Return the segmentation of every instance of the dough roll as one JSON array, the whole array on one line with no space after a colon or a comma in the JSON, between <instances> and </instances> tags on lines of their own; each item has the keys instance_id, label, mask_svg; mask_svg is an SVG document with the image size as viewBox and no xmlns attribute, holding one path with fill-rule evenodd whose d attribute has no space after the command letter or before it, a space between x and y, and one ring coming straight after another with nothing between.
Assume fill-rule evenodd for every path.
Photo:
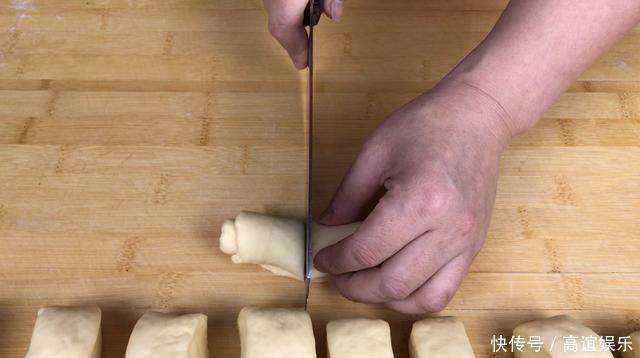
<instances>
[{"instance_id":1,"label":"dough roll","mask_svg":"<svg viewBox=\"0 0 640 358\"><path fill-rule=\"evenodd\" d=\"M222 227L219 242L221 251L232 256L231 258L234 263L248 263L257 264L277 275L289 277L302 280L304 264L304 246L305 226L302 221L250 212L241 212L235 219L225 221ZM351 224L336 226L326 226L314 223L312 227L313 248L314 256L323 248L331 245L352 234L361 223L357 222ZM312 276L314 280L322 279L326 274L313 270Z\"/></svg>"},{"instance_id":2,"label":"dough roll","mask_svg":"<svg viewBox=\"0 0 640 358\"><path fill-rule=\"evenodd\" d=\"M101 310L97 307L47 307L39 309L30 344L26 358L99 358L101 354Z\"/></svg>"},{"instance_id":3,"label":"dough roll","mask_svg":"<svg viewBox=\"0 0 640 358\"><path fill-rule=\"evenodd\" d=\"M238 317L238 324L241 346L241 358L316 358L315 343L311 320L307 312L301 309L263 308L250 307L244 307Z\"/></svg>"},{"instance_id":4,"label":"dough roll","mask_svg":"<svg viewBox=\"0 0 640 358\"><path fill-rule=\"evenodd\" d=\"M522 338L525 343L522 352L514 348L514 354L516 358L587 358L613 358L612 353L607 351L601 352L599 349L599 341L601 338L597 333L567 315L559 315L552 317L525 323L518 326L514 329L513 336ZM576 337L574 342L577 347L577 352L565 350L565 337L570 336ZM585 345L588 346L588 341L583 337L595 337L595 347L594 351L584 349ZM529 343L533 335L537 340L542 342L540 352L535 352L536 347Z\"/></svg>"},{"instance_id":5,"label":"dough roll","mask_svg":"<svg viewBox=\"0 0 640 358\"><path fill-rule=\"evenodd\" d=\"M126 351L125 358L209 358L207 338L207 316L203 314L193 314L175 315L157 312L147 312L137 322L130 337Z\"/></svg>"},{"instance_id":6,"label":"dough roll","mask_svg":"<svg viewBox=\"0 0 640 358\"><path fill-rule=\"evenodd\" d=\"M450 357L463 358L474 358L475 356L464 327L463 323L454 317L432 317L414 323L412 329L410 337L409 348L411 358L446 358Z\"/></svg>"},{"instance_id":7,"label":"dough roll","mask_svg":"<svg viewBox=\"0 0 640 358\"><path fill-rule=\"evenodd\" d=\"M342 319L332 321L328 323L326 328L327 336L327 349L329 358L394 358L391 341L389 324L385 320L367 319Z\"/></svg>"}]
</instances>

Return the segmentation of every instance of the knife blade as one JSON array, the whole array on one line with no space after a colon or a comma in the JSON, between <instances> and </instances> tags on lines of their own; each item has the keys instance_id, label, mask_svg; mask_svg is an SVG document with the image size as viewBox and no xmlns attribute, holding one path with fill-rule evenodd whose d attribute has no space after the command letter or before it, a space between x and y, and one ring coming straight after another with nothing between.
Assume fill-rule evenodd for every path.
<instances>
[{"instance_id":1,"label":"knife blade","mask_svg":"<svg viewBox=\"0 0 640 358\"><path fill-rule=\"evenodd\" d=\"M307 217L305 235L304 282L305 280L305 297L304 306L306 311L308 307L308 303L313 264L312 232L311 231L313 219L312 206L312 174L313 152L313 40L313 28L319 21L323 7L323 0L310 0L305 9L303 21L304 26L309 26L308 41L308 85L307 92L308 96L307 103L308 108L307 127L307 185L306 190Z\"/></svg>"}]
</instances>

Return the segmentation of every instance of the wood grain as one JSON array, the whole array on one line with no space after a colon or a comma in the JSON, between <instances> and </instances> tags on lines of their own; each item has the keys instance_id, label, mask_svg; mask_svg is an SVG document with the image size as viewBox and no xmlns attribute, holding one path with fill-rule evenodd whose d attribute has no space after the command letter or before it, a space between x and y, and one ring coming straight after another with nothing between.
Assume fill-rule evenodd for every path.
<instances>
[{"instance_id":1,"label":"wood grain","mask_svg":"<svg viewBox=\"0 0 640 358\"><path fill-rule=\"evenodd\" d=\"M296 306L302 304L302 285L248 265L234 265L216 248L220 224L244 209L302 218L304 214L304 154L305 72L297 72L267 31L261 0L0 0L0 357L24 357L38 306L57 304L99 304L104 310L104 357L122 357L133 324L146 309L206 313L209 317L209 347L215 357L239 357L239 343L234 320L243 305ZM486 244L445 313L462 318L478 357L502 357L510 355L491 352L491 335L509 335L518 323L565 312L592 326L599 334L622 335L640 328L640 225L640 28L635 29L576 81L533 129L515 140L503 155L496 205ZM369 134L398 107L432 86L485 37L508 0L403 0L394 2L350 0L343 21L334 24L324 18L316 34L317 74L315 210L322 210ZM411 322L418 318L347 301L326 284L315 284L310 303L320 358L325 355L324 326L329 319L352 317L386 318L391 324L395 356L405 358Z\"/></svg>"}]
</instances>

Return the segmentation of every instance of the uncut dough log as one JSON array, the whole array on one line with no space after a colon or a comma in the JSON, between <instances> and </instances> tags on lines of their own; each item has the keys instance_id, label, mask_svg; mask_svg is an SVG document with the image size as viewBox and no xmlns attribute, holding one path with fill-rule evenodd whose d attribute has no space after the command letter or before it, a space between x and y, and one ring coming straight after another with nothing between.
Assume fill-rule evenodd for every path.
<instances>
[{"instance_id":1,"label":"uncut dough log","mask_svg":"<svg viewBox=\"0 0 640 358\"><path fill-rule=\"evenodd\" d=\"M209 358L207 339L207 316L203 314L193 314L175 315L157 312L147 312L137 322L131 334L126 351L125 358Z\"/></svg>"},{"instance_id":2,"label":"uncut dough log","mask_svg":"<svg viewBox=\"0 0 640 358\"><path fill-rule=\"evenodd\" d=\"M238 326L240 337L242 358L316 358L315 343L311 320L307 312L301 309L263 308L252 307L244 307L238 317Z\"/></svg>"},{"instance_id":3,"label":"uncut dough log","mask_svg":"<svg viewBox=\"0 0 640 358\"><path fill-rule=\"evenodd\" d=\"M257 264L277 275L285 276L302 280L304 261L304 243L305 227L303 221L250 212L242 212L233 220L228 220L223 224L219 241L221 251L232 256L231 258L234 263L248 263ZM361 223L356 223L337 226L326 226L314 223L312 227L313 247L314 256L323 248L331 245L352 234ZM327 275L314 269L312 275L315 281L323 278Z\"/></svg>"},{"instance_id":4,"label":"uncut dough log","mask_svg":"<svg viewBox=\"0 0 640 358\"><path fill-rule=\"evenodd\" d=\"M99 358L101 354L101 310L97 307L45 307L39 309L30 344L26 358Z\"/></svg>"},{"instance_id":5,"label":"uncut dough log","mask_svg":"<svg viewBox=\"0 0 640 358\"><path fill-rule=\"evenodd\" d=\"M525 344L522 352L514 349L514 354L516 358L575 358L579 357L586 358L609 358L613 357L612 352L599 352L599 344L600 336L592 330L567 315L559 315L554 317L528 322L520 325L515 328L513 334L514 337L518 336L523 337L525 342L529 342L529 337L533 336L539 337L542 342L542 349L536 353L531 345ZM578 352L565 351L565 338L571 336L576 337ZM587 345L587 340L582 337L596 337L596 347L595 351L583 350L583 342ZM554 341L554 337L556 337L552 349L550 344Z\"/></svg>"},{"instance_id":6,"label":"uncut dough log","mask_svg":"<svg viewBox=\"0 0 640 358\"><path fill-rule=\"evenodd\" d=\"M628 335L631 337L631 349L630 351L627 347L627 350L622 352L622 357L625 358L640 358L640 331L636 331Z\"/></svg>"},{"instance_id":7,"label":"uncut dough log","mask_svg":"<svg viewBox=\"0 0 640 358\"><path fill-rule=\"evenodd\" d=\"M326 328L327 334L328 358L393 358L393 356L389 324L385 320L365 319L342 319L332 321L328 323Z\"/></svg>"},{"instance_id":8,"label":"uncut dough log","mask_svg":"<svg viewBox=\"0 0 640 358\"><path fill-rule=\"evenodd\" d=\"M445 316L447 317L438 317L428 318L414 323L411 332L409 346L410 354L411 358L446 358L450 357L463 358L474 358L475 356L464 327L463 323L454 317Z\"/></svg>"}]
</instances>

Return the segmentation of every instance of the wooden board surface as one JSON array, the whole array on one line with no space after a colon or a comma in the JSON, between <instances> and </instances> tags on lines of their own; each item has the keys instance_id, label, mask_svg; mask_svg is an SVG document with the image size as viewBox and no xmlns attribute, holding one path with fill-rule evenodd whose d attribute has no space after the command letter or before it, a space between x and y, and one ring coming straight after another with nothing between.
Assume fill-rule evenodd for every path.
<instances>
[{"instance_id":1,"label":"wooden board surface","mask_svg":"<svg viewBox=\"0 0 640 358\"><path fill-rule=\"evenodd\" d=\"M38 306L57 304L96 304L104 308L104 357L122 357L130 331L141 313L150 309L208 313L211 357L240 357L235 317L243 305L299 306L302 302L302 284L273 276L255 267L234 265L216 248L220 224L242 209L304 217L304 72L297 73L267 31L260 0L0 0L0 357L22 357L26 351ZM565 312L590 325L600 334L621 335L640 328L640 55L640 29L635 29L578 80L532 131L517 139L504 154L496 206L487 243L445 314L457 315L464 321L478 357L492 357L491 335L508 335L519 322ZM367 135L394 109L434 84L490 31L506 0L422 0L380 1L350 0L343 22L334 25L325 19L317 32L317 208L324 206ZM312 287L311 307L320 357L324 356L324 326L329 319L360 316L385 318L391 323L396 357L406 357L411 318L376 307L348 302L322 283Z\"/></svg>"}]
</instances>

